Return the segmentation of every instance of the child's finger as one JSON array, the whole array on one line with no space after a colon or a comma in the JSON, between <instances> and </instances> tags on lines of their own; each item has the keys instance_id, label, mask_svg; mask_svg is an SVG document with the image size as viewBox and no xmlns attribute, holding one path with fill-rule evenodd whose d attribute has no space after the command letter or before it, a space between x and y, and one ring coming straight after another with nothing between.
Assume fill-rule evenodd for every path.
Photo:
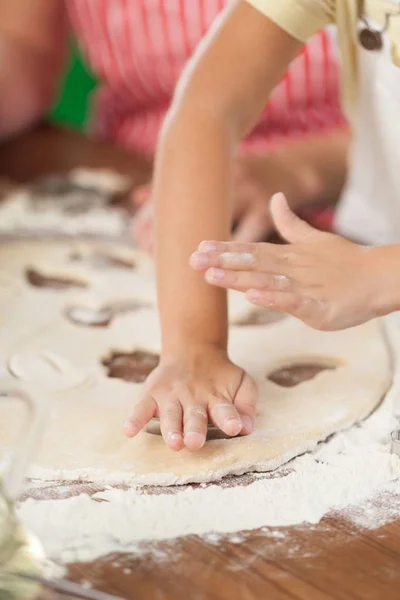
<instances>
[{"instance_id":1,"label":"child's finger","mask_svg":"<svg viewBox=\"0 0 400 600\"><path fill-rule=\"evenodd\" d=\"M235 436L239 434L243 427L243 424L239 414L234 405L226 400L217 397L213 397L208 400L209 414L212 421L216 426L229 436Z\"/></svg>"},{"instance_id":2,"label":"child's finger","mask_svg":"<svg viewBox=\"0 0 400 600\"><path fill-rule=\"evenodd\" d=\"M179 401L175 398L171 397L158 404L159 408L160 426L162 435L167 445L173 450L177 451L182 449L184 445L183 434L183 410Z\"/></svg>"},{"instance_id":3,"label":"child's finger","mask_svg":"<svg viewBox=\"0 0 400 600\"><path fill-rule=\"evenodd\" d=\"M234 403L240 415L243 425L240 435L247 435L251 433L253 428L255 413L255 409L257 398L257 385L251 377L244 375L243 380L237 392Z\"/></svg>"},{"instance_id":4,"label":"child's finger","mask_svg":"<svg viewBox=\"0 0 400 600\"><path fill-rule=\"evenodd\" d=\"M286 247L272 244L264 244L260 243L248 245L254 249L249 252L233 252L227 251L215 253L210 253L196 252L190 256L190 264L193 269L198 270L206 270L212 267L220 268L225 270L255 272L265 272L278 275L284 273L288 275L288 269L292 269L297 259L297 255L293 252L291 252L289 261Z\"/></svg>"},{"instance_id":5,"label":"child's finger","mask_svg":"<svg viewBox=\"0 0 400 600\"><path fill-rule=\"evenodd\" d=\"M149 184L145 184L140 186L134 190L132 195L133 203L137 206L141 206L146 203L149 199L151 194L151 185Z\"/></svg>"},{"instance_id":6,"label":"child's finger","mask_svg":"<svg viewBox=\"0 0 400 600\"><path fill-rule=\"evenodd\" d=\"M271 212L273 220L278 232L281 234L284 239L291 243L307 242L318 241L324 234L320 232L307 223L296 215L290 208L285 197L281 192L273 196L271 200Z\"/></svg>"},{"instance_id":7,"label":"child's finger","mask_svg":"<svg viewBox=\"0 0 400 600\"><path fill-rule=\"evenodd\" d=\"M145 233L147 222L146 218L140 217L136 218L133 222L132 229L133 237L136 243L140 246L142 246L145 239Z\"/></svg>"},{"instance_id":8,"label":"child's finger","mask_svg":"<svg viewBox=\"0 0 400 600\"><path fill-rule=\"evenodd\" d=\"M232 239L237 242L245 243L258 242L263 240L271 232L272 226L272 221L270 216L266 213L259 210L253 210L246 213L239 222Z\"/></svg>"},{"instance_id":9,"label":"child's finger","mask_svg":"<svg viewBox=\"0 0 400 600\"><path fill-rule=\"evenodd\" d=\"M288 291L293 289L293 282L287 277L283 275L275 275L267 273L244 271L233 271L216 268L211 268L206 271L205 276L206 280L211 284L216 286L245 292L250 289L266 290L273 291Z\"/></svg>"},{"instance_id":10,"label":"child's finger","mask_svg":"<svg viewBox=\"0 0 400 600\"><path fill-rule=\"evenodd\" d=\"M208 417L206 409L202 405L191 403L189 404L183 405L184 439L184 443L189 450L199 450L204 444L206 440L208 421Z\"/></svg>"},{"instance_id":11,"label":"child's finger","mask_svg":"<svg viewBox=\"0 0 400 600\"><path fill-rule=\"evenodd\" d=\"M246 295L249 301L254 304L267 307L272 309L290 314L300 319L305 322L317 322L322 320L326 308L324 303L318 300L302 296L300 294L292 292L261 290L250 289Z\"/></svg>"},{"instance_id":12,"label":"child's finger","mask_svg":"<svg viewBox=\"0 0 400 600\"><path fill-rule=\"evenodd\" d=\"M220 253L224 252L241 253L254 253L256 250L256 244L254 243L243 242L233 241L226 242L220 241L202 241L199 245L197 250L201 253Z\"/></svg>"},{"instance_id":13,"label":"child's finger","mask_svg":"<svg viewBox=\"0 0 400 600\"><path fill-rule=\"evenodd\" d=\"M153 397L149 396L145 396L135 408L131 417L125 422L123 430L125 435L128 437L135 437L148 423L157 413L157 405Z\"/></svg>"},{"instance_id":14,"label":"child's finger","mask_svg":"<svg viewBox=\"0 0 400 600\"><path fill-rule=\"evenodd\" d=\"M237 253L230 252L214 253L210 253L194 252L190 258L190 265L197 270L203 270L210 267L223 267L233 269L240 269L245 270L246 268L250 269L255 265L256 259L255 255L249 252Z\"/></svg>"},{"instance_id":15,"label":"child's finger","mask_svg":"<svg viewBox=\"0 0 400 600\"><path fill-rule=\"evenodd\" d=\"M133 236L136 242L142 250L151 254L152 250L154 233L153 228L153 218L149 215L144 215L134 221L133 228Z\"/></svg>"}]
</instances>

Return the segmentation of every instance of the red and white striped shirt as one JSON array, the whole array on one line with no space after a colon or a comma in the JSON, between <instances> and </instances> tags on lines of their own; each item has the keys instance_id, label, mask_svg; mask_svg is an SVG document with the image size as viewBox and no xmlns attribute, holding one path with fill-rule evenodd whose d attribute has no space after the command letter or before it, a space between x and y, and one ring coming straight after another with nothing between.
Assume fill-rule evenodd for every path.
<instances>
[{"instance_id":1,"label":"red and white striped shirt","mask_svg":"<svg viewBox=\"0 0 400 600\"><path fill-rule=\"evenodd\" d=\"M170 103L177 80L186 62L216 17L230 0L65 0L72 27L92 69L99 77L102 84L97 94L94 124L94 131L101 136L115 141L130 149L149 156L154 154L160 126ZM328 129L344 124L339 102L339 69L334 34L324 29L312 39L293 62L285 78L274 91L256 127L244 142L242 148L249 150L266 149L288 138Z\"/></svg>"}]
</instances>

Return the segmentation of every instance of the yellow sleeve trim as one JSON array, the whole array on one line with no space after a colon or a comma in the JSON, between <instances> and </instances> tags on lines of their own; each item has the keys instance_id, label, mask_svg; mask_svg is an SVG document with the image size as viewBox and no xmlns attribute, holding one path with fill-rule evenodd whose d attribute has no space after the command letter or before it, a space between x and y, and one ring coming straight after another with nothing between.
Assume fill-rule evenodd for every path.
<instances>
[{"instance_id":1,"label":"yellow sleeve trim","mask_svg":"<svg viewBox=\"0 0 400 600\"><path fill-rule=\"evenodd\" d=\"M247 0L247 2L253 6L269 18L289 34L300 41L305 42L318 31L333 21L329 14L320 6L326 3L323 1L319 0L319 7L313 10L313 4L318 6L318 1L306 0L307 6L303 0Z\"/></svg>"}]
</instances>

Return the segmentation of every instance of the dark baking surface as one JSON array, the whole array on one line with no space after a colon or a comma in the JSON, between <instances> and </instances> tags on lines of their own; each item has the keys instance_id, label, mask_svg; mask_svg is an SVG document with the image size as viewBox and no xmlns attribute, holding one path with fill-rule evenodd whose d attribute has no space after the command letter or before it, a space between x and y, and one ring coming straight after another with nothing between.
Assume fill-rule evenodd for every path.
<instances>
[{"instance_id":1,"label":"dark baking surface","mask_svg":"<svg viewBox=\"0 0 400 600\"><path fill-rule=\"evenodd\" d=\"M379 504L382 512L389 511L399 515L399 519L374 530L359 529L349 520L338 514L332 514L318 524L243 533L243 542L235 544L227 540L214 543L192 536L173 541L150 544L138 555L118 555L105 557L90 564L74 564L69 567L70 578L127 600L362 600L400 600L400 499L382 497L375 502L374 511ZM77 133L44 125L0 147L0 175L24 182L49 173L65 172L76 166L113 168L124 174L130 174L135 185L148 181L150 169L146 163L109 144L97 144ZM73 483L66 486L62 484L52 484L40 489L40 498L51 498L80 493L92 494L100 488L89 484ZM251 479L250 475L224 484L246 485ZM53 593L43 593L42 600L58 600L64 596ZM35 496L35 491L31 488L28 495Z\"/></svg>"}]
</instances>

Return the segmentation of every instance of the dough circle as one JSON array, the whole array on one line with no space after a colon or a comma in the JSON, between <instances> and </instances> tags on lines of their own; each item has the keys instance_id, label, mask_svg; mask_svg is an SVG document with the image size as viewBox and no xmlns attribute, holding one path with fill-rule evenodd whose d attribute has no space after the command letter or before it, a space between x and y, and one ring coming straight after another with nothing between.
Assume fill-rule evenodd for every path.
<instances>
[{"instance_id":1,"label":"dough circle","mask_svg":"<svg viewBox=\"0 0 400 600\"><path fill-rule=\"evenodd\" d=\"M52 290L30 286L24 277L26 267L47 261L52 272L61 272L67 268L74 242L23 242L0 244L0 270L23 286L23 293L15 298L11 293L2 304L3 317L0 329L0 372L6 372L11 357L23 352L24 360L18 362L17 375L43 392L51 417L40 451L30 476L48 480L83 480L116 483L167 485L218 480L225 475L274 469L300 454L314 448L317 443L367 417L379 403L391 383L390 355L378 320L344 332L327 333L313 331L292 318L267 326L232 327L230 339L230 356L256 379L259 387L259 400L254 432L249 437L209 440L201 451L192 453L186 450L176 453L169 450L160 436L143 432L131 441L122 436L121 427L141 395L142 385L109 378L101 362L112 350L160 352L160 339L157 313L154 307L154 285L151 265L135 250L121 249L125 256L131 252L135 270L109 269L102 272L88 265L82 268L89 286L83 290ZM98 306L128 301L142 300L151 305L116 317L107 327L78 327L65 318L65 307L78 304ZM290 388L278 386L266 377L278 368L302 362L336 365L337 369L323 371L310 380ZM20 407L10 403L0 404L0 462L8 453L19 427ZM42 357L51 355L54 365L68 365L68 369L58 369L56 386L46 384L46 370L29 370L29 357ZM243 313L243 305L238 301L238 315ZM84 373L84 384L76 385Z\"/></svg>"}]
</instances>

